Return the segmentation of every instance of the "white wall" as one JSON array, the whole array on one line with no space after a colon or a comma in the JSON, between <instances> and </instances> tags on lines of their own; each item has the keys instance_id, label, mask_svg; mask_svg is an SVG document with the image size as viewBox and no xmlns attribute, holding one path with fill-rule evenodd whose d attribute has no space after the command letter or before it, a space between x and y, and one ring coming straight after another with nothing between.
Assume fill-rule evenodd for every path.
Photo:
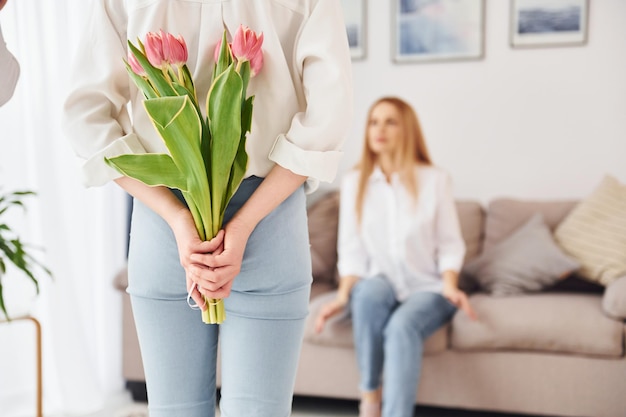
<instances>
[{"instance_id":1,"label":"white wall","mask_svg":"<svg viewBox=\"0 0 626 417\"><path fill-rule=\"evenodd\" d=\"M398 95L415 106L435 163L447 169L454 178L456 197L476 199L485 202L494 197L505 196L530 199L579 198L588 195L604 175L610 173L626 184L626 0L592 0L590 6L588 42L584 46L552 48L512 49L509 45L509 0L486 0L485 57L478 61L396 64L390 60L392 1L368 0L367 55L364 60L354 62L355 114L353 129L346 145L340 174L350 168L360 156L366 112L374 100L385 95Z\"/></svg>"}]
</instances>

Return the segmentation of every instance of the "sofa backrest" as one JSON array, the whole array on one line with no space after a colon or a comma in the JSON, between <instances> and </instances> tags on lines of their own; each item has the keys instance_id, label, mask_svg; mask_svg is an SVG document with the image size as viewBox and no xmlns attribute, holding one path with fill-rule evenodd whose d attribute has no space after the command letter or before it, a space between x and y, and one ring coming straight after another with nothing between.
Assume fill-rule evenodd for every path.
<instances>
[{"instance_id":1,"label":"sofa backrest","mask_svg":"<svg viewBox=\"0 0 626 417\"><path fill-rule=\"evenodd\" d=\"M461 200L456 202L456 207L459 218L462 235L465 242L466 248L465 260L466 262L476 256L482 251L484 232L485 216L485 212L482 206L477 201Z\"/></svg>"},{"instance_id":2,"label":"sofa backrest","mask_svg":"<svg viewBox=\"0 0 626 417\"><path fill-rule=\"evenodd\" d=\"M316 283L327 283L332 284L336 283L337 243L337 238L339 207L339 191L330 191L315 200L307 209L308 214L309 236L311 247L313 278ZM462 233L466 246L466 261L481 253L485 218L485 212L480 203L473 201L457 201L456 205Z\"/></svg>"},{"instance_id":3,"label":"sofa backrest","mask_svg":"<svg viewBox=\"0 0 626 417\"><path fill-rule=\"evenodd\" d=\"M321 283L336 284L336 279L338 218L339 212L339 191L330 191L315 200L307 209L309 237L311 247L312 269L313 278L316 283Z\"/></svg>"},{"instance_id":4,"label":"sofa backrest","mask_svg":"<svg viewBox=\"0 0 626 417\"><path fill-rule=\"evenodd\" d=\"M547 224L553 231L578 202L573 200L535 201L501 198L490 202L485 210L481 204L475 201L461 200L456 202L462 234L466 245L466 262L508 236L527 221L536 212L542 213ZM308 208L309 238L310 236L313 277L315 282L330 285L337 285L337 236L339 205L339 191L331 191L315 199ZM552 290L566 291L601 292L603 287L581 280L575 275L558 283ZM462 283L467 291L475 290L474 285L468 282L463 283L463 276Z\"/></svg>"},{"instance_id":5,"label":"sofa backrest","mask_svg":"<svg viewBox=\"0 0 626 417\"><path fill-rule=\"evenodd\" d=\"M547 226L553 231L558 225L576 205L578 201L570 200L538 201L501 198L492 200L487 206L485 230L484 250L486 250L507 237L518 228L528 221L535 213L541 213Z\"/></svg>"}]
</instances>

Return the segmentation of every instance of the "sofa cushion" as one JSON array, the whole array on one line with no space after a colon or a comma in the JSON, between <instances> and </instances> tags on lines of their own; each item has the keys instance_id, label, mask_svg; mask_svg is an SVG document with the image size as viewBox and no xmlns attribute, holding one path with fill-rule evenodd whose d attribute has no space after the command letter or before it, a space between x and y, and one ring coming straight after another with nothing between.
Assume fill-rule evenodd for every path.
<instances>
[{"instance_id":1,"label":"sofa cushion","mask_svg":"<svg viewBox=\"0 0 626 417\"><path fill-rule=\"evenodd\" d=\"M312 269L313 277L315 282L335 283L336 277L337 251L337 239L339 204L339 192L332 191L327 193L318 199L307 209L308 219L309 238L311 247Z\"/></svg>"},{"instance_id":2,"label":"sofa cushion","mask_svg":"<svg viewBox=\"0 0 626 417\"><path fill-rule=\"evenodd\" d=\"M352 323L348 309L343 313L333 317L327 321L321 333L315 333L315 322L321 308L325 304L332 300L336 297L336 291L331 291L316 297L310 302L309 315L306 322L304 339L305 343L309 343L331 347L354 348L353 340ZM431 337L426 340L424 348L425 354L431 354L443 351L447 348L448 342L449 324L436 331Z\"/></svg>"},{"instance_id":3,"label":"sofa cushion","mask_svg":"<svg viewBox=\"0 0 626 417\"><path fill-rule=\"evenodd\" d=\"M538 291L550 286L580 267L577 261L565 255L555 242L550 231L543 221L542 214L535 214L521 227L508 237L486 250L478 257L466 264L462 272L462 276L469 275L477 282L483 290L497 296L505 296L521 294L528 292Z\"/></svg>"},{"instance_id":4,"label":"sofa cushion","mask_svg":"<svg viewBox=\"0 0 626 417\"><path fill-rule=\"evenodd\" d=\"M564 250L579 260L582 266L580 273L589 280L606 285L626 274L626 186L619 183L614 177L606 176L592 194L581 202L563 221L556 230L555 237Z\"/></svg>"},{"instance_id":5,"label":"sofa cushion","mask_svg":"<svg viewBox=\"0 0 626 417\"><path fill-rule=\"evenodd\" d=\"M626 276L623 276L607 286L603 296L603 303L602 305L605 312L607 314L611 317L618 319L626 319Z\"/></svg>"},{"instance_id":6,"label":"sofa cushion","mask_svg":"<svg viewBox=\"0 0 626 417\"><path fill-rule=\"evenodd\" d=\"M602 297L598 295L542 293L541 294L502 298L492 297L485 294L476 294L470 297L470 301L478 316L478 320L472 321L464 314L455 314L452 323L451 344L453 349L464 350L530 350L610 357L619 357L623 355L624 329L623 323L612 319L603 314L601 304Z\"/></svg>"}]
</instances>

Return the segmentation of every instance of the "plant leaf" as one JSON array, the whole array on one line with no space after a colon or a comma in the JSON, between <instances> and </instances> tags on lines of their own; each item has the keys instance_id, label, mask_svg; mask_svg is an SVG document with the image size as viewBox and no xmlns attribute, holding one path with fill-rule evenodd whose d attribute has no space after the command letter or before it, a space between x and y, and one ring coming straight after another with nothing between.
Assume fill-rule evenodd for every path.
<instances>
[{"instance_id":1,"label":"plant leaf","mask_svg":"<svg viewBox=\"0 0 626 417\"><path fill-rule=\"evenodd\" d=\"M241 64L240 73L243 82L242 95L242 102L246 101L247 88L249 83L250 77L250 61L246 61Z\"/></svg>"},{"instance_id":2,"label":"plant leaf","mask_svg":"<svg viewBox=\"0 0 626 417\"><path fill-rule=\"evenodd\" d=\"M222 41L217 61L214 67L214 70L212 76L212 84L214 83L217 77L227 70L229 66L233 63L233 58L228 43L226 30L223 30Z\"/></svg>"},{"instance_id":3,"label":"plant leaf","mask_svg":"<svg viewBox=\"0 0 626 417\"><path fill-rule=\"evenodd\" d=\"M242 136L246 136L246 133L251 131L252 118L253 108L254 96L251 96L243 102L242 107L241 126Z\"/></svg>"},{"instance_id":4,"label":"plant leaf","mask_svg":"<svg viewBox=\"0 0 626 417\"><path fill-rule=\"evenodd\" d=\"M4 304L3 288L1 280L0 281L0 311L1 309L3 313L7 320L11 320L6 309L5 302Z\"/></svg>"},{"instance_id":5,"label":"plant leaf","mask_svg":"<svg viewBox=\"0 0 626 417\"><path fill-rule=\"evenodd\" d=\"M136 74L132 69L129 64L125 61L126 68L131 78L134 82L137 87L141 90L146 98L151 98L158 97L158 95L154 88L150 82L144 78Z\"/></svg>"},{"instance_id":6,"label":"plant leaf","mask_svg":"<svg viewBox=\"0 0 626 417\"><path fill-rule=\"evenodd\" d=\"M186 178L175 164L170 156L166 154L127 154L105 159L106 163L114 168L124 175L138 180L149 186L165 186L178 189L183 191L187 191L187 185Z\"/></svg>"},{"instance_id":7,"label":"plant leaf","mask_svg":"<svg viewBox=\"0 0 626 417\"><path fill-rule=\"evenodd\" d=\"M188 65L182 65L182 70L185 88L190 91L195 92L195 88L192 77L187 66ZM197 101L197 97L194 96L194 100Z\"/></svg>"},{"instance_id":8,"label":"plant leaf","mask_svg":"<svg viewBox=\"0 0 626 417\"><path fill-rule=\"evenodd\" d=\"M228 187L225 200L222 207L222 215L219 222L223 221L223 214L230 200L237 190L241 183L245 174L247 168L248 156L245 147L246 140L244 136L240 142L240 148L239 148L231 168L230 177L228 184Z\"/></svg>"},{"instance_id":9,"label":"plant leaf","mask_svg":"<svg viewBox=\"0 0 626 417\"><path fill-rule=\"evenodd\" d=\"M39 293L39 283L33 272L33 265L42 268L48 275L52 276L51 272L29 254L26 247L19 238L13 236L14 234L8 225L4 223L0 223L0 309L8 320L10 320L4 300L3 288L1 281L2 275L6 274L6 264L5 259L11 262L31 280L35 286L37 293ZM11 193L0 196L0 215L4 213L8 208L18 206L25 209L25 205L21 201L23 197L36 194L31 191L16 191Z\"/></svg>"},{"instance_id":10,"label":"plant leaf","mask_svg":"<svg viewBox=\"0 0 626 417\"><path fill-rule=\"evenodd\" d=\"M241 135L241 106L242 80L232 64L224 73L217 77L208 95L208 110L209 126L212 133L211 150L211 193L213 213L213 221L221 219L229 184L231 168L239 147Z\"/></svg>"},{"instance_id":11,"label":"plant leaf","mask_svg":"<svg viewBox=\"0 0 626 417\"><path fill-rule=\"evenodd\" d=\"M223 205L222 212L224 211L228 203L238 188L242 181L247 168L248 156L246 152L246 135L251 129L253 106L254 96L251 96L243 102L242 106L241 127L241 136L239 146L232 166L226 199Z\"/></svg>"},{"instance_id":12,"label":"plant leaf","mask_svg":"<svg viewBox=\"0 0 626 417\"><path fill-rule=\"evenodd\" d=\"M203 133L201 116L188 95L172 97L162 97L144 101L144 106L154 125L169 150L173 161L186 179L187 183L186 189L191 197L185 201L196 206L191 211L196 211L202 218L202 222L196 222L196 226L201 223L205 229L204 231L197 230L201 236L208 235L212 231L211 212L211 198L205 164L201 150L201 145Z\"/></svg>"}]
</instances>

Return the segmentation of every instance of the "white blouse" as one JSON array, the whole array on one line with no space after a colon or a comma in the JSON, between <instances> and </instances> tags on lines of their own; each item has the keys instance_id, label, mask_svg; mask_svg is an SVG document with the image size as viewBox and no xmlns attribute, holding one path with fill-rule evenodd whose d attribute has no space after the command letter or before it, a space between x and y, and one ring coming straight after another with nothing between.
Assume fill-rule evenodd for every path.
<instances>
[{"instance_id":1,"label":"white blouse","mask_svg":"<svg viewBox=\"0 0 626 417\"><path fill-rule=\"evenodd\" d=\"M7 48L0 28L0 106L4 105L12 96L19 78L20 70L18 62Z\"/></svg>"},{"instance_id":2,"label":"white blouse","mask_svg":"<svg viewBox=\"0 0 626 417\"><path fill-rule=\"evenodd\" d=\"M185 38L189 51L188 67L195 81L199 103L205 103L214 63L214 49L225 27L231 40L240 23L263 35L264 67L250 83L247 94L255 96L252 129L247 139L248 165L246 176L264 177L276 163L298 174L309 177L307 191L315 190L320 180L328 182L334 180L341 154L340 150L351 123L352 101L351 62L340 0L97 0L80 43L79 52L73 67L73 88L65 102L64 127L77 155L86 161L83 167L84 183L89 186L101 185L112 179L120 177L119 173L105 164L104 158L128 153L166 153L167 149L152 125L142 105L143 97L131 81L123 63L127 55L127 40L144 39L146 32L163 30ZM126 108L130 100L131 114Z\"/></svg>"},{"instance_id":3,"label":"white blouse","mask_svg":"<svg viewBox=\"0 0 626 417\"><path fill-rule=\"evenodd\" d=\"M361 226L357 224L355 206L359 175L357 171L350 171L342 181L338 246L338 268L341 276L354 275L364 278L382 274L391 282L399 301L404 301L415 291L426 291L441 292L443 287L442 272L446 270L460 271L465 253L465 245L462 237L449 177L444 170L431 166L416 168L418 179L419 195L416 203L395 173L389 183L380 169L376 168L370 177L364 201Z\"/></svg>"}]
</instances>

